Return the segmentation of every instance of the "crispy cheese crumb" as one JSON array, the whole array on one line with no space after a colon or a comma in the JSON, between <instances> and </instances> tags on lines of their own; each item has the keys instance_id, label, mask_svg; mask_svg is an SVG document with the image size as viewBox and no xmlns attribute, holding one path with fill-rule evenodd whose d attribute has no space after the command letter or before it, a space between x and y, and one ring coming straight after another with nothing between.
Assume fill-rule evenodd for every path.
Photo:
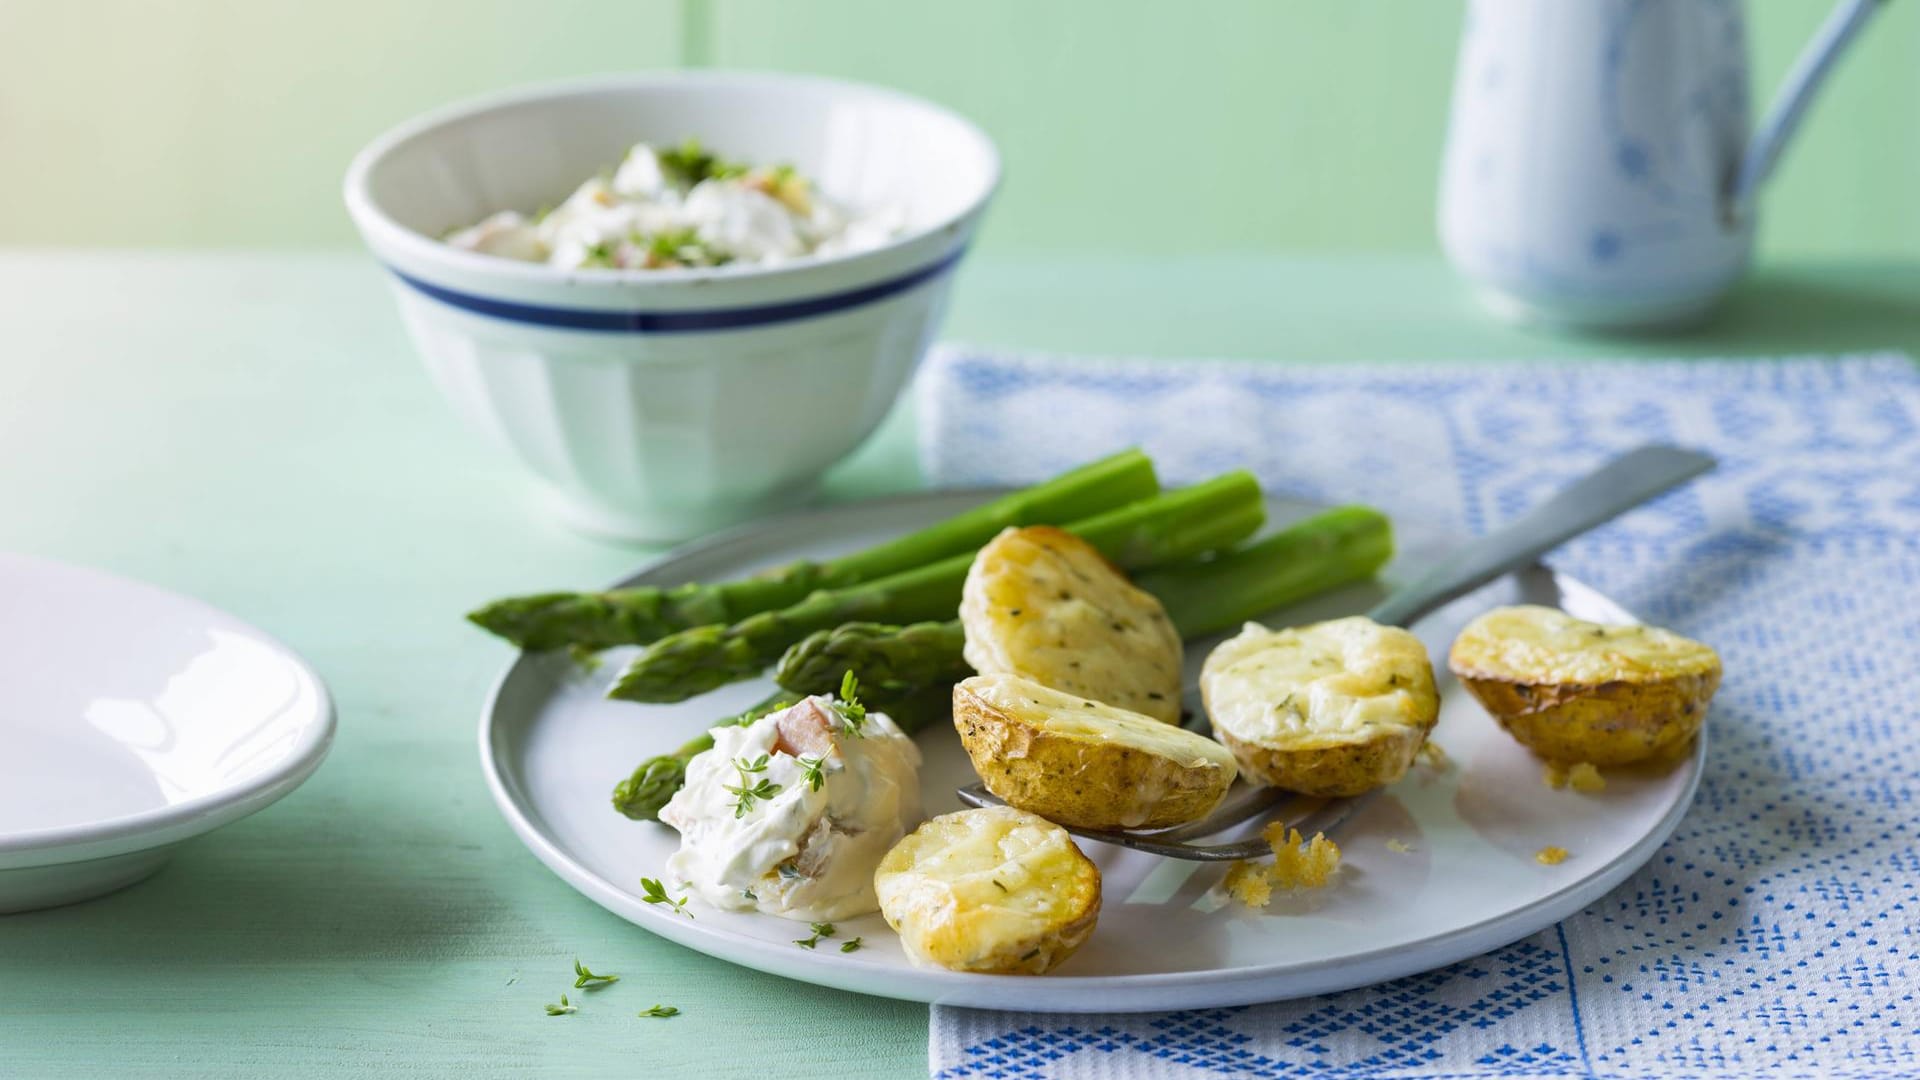
<instances>
[{"instance_id":1,"label":"crispy cheese crumb","mask_svg":"<svg viewBox=\"0 0 1920 1080\"><path fill-rule=\"evenodd\" d=\"M1446 772L1452 768L1451 760L1442 748L1435 742L1429 740L1424 742L1417 753L1416 757L1437 772Z\"/></svg>"},{"instance_id":2,"label":"crispy cheese crumb","mask_svg":"<svg viewBox=\"0 0 1920 1080\"><path fill-rule=\"evenodd\" d=\"M1290 830L1277 823L1268 826L1263 835L1275 852L1276 860L1270 870L1275 885L1284 888L1319 888L1324 886L1339 865L1341 857L1340 848L1319 832L1309 841L1304 840L1297 829Z\"/></svg>"},{"instance_id":3,"label":"crispy cheese crumb","mask_svg":"<svg viewBox=\"0 0 1920 1080\"><path fill-rule=\"evenodd\" d=\"M1569 852L1564 848L1557 846L1546 846L1534 855L1535 861L1546 866L1557 865L1565 861L1569 856Z\"/></svg>"},{"instance_id":4,"label":"crispy cheese crumb","mask_svg":"<svg viewBox=\"0 0 1920 1080\"><path fill-rule=\"evenodd\" d=\"M1341 854L1337 845L1320 833L1306 841L1297 829L1290 829L1281 823L1272 823L1261 834L1275 853L1274 863L1265 864L1243 861L1234 863L1223 882L1229 894L1249 906L1258 908L1267 906L1275 889L1316 889L1325 886L1339 866Z\"/></svg>"},{"instance_id":5,"label":"crispy cheese crumb","mask_svg":"<svg viewBox=\"0 0 1920 1080\"><path fill-rule=\"evenodd\" d=\"M1558 790L1570 787L1576 792L1590 794L1602 791L1606 785L1605 779L1596 767L1587 762L1580 762L1569 766L1558 763L1549 762L1544 767L1543 782L1547 787Z\"/></svg>"},{"instance_id":6,"label":"crispy cheese crumb","mask_svg":"<svg viewBox=\"0 0 1920 1080\"><path fill-rule=\"evenodd\" d=\"M1606 781L1597 768L1589 762L1581 762L1574 765L1567 773L1568 784L1574 791L1586 794L1596 793L1605 789Z\"/></svg>"},{"instance_id":7,"label":"crispy cheese crumb","mask_svg":"<svg viewBox=\"0 0 1920 1080\"><path fill-rule=\"evenodd\" d=\"M1393 838L1388 840L1386 845L1389 850L1399 854L1407 854L1413 851L1413 847L1404 841L1397 838Z\"/></svg>"},{"instance_id":8,"label":"crispy cheese crumb","mask_svg":"<svg viewBox=\"0 0 1920 1080\"><path fill-rule=\"evenodd\" d=\"M1271 901L1272 885L1265 865L1248 861L1238 861L1230 868L1225 879L1225 887L1233 897L1249 907L1263 908Z\"/></svg>"}]
</instances>

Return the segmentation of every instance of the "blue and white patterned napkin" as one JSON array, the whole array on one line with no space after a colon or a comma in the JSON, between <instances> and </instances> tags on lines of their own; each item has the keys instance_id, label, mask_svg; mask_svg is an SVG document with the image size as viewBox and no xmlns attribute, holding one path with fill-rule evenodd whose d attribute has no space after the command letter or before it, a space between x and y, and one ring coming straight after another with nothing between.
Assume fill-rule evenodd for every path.
<instances>
[{"instance_id":1,"label":"blue and white patterned napkin","mask_svg":"<svg viewBox=\"0 0 1920 1080\"><path fill-rule=\"evenodd\" d=\"M1273 489L1326 501L1363 501L1476 532L1498 525L1609 456L1651 439L1703 448L1722 459L1716 473L1564 549L1552 560L1650 618L1717 645L1727 674L1712 711L1712 752L1696 804L1662 852L1624 886L1554 929L1466 963L1371 988L1288 1003L1172 1014L1071 1016L933 1009L929 1064L942 1077L1686 1077L1754 1074L1854 1077L1920 1076L1920 496L1920 373L1905 356L1427 367L1144 362L1013 355L951 347L931 358L919 384L924 466L935 484L1029 481L1122 445L1143 444L1175 483L1246 464Z\"/></svg>"}]
</instances>

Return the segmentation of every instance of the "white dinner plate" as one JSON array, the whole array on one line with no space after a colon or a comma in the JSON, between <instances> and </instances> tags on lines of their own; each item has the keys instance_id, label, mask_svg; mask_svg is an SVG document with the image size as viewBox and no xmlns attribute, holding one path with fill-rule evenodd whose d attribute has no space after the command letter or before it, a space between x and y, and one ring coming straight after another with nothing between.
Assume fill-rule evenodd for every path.
<instances>
[{"instance_id":1,"label":"white dinner plate","mask_svg":"<svg viewBox=\"0 0 1920 1080\"><path fill-rule=\"evenodd\" d=\"M0 913L73 902L122 887L157 871L180 842L260 810L296 788L323 760L334 730L333 708L321 680L306 663L262 631L196 600L93 570L21 555L0 554L0 765Z\"/></svg>"},{"instance_id":2,"label":"white dinner plate","mask_svg":"<svg viewBox=\"0 0 1920 1080\"><path fill-rule=\"evenodd\" d=\"M1225 870L1082 842L1103 873L1103 907L1095 933L1072 958L1048 976L986 976L914 967L878 914L840 922L840 940L860 935L866 946L855 953L796 947L806 925L766 915L722 912L691 901L692 920L643 903L639 880L658 876L679 835L665 825L624 819L609 804L610 789L640 760L669 750L772 692L771 682L751 682L669 707L607 701L601 693L627 653L617 652L590 674L557 655L525 655L506 670L486 705L480 728L480 756L496 801L518 835L545 864L594 902L652 932L725 960L782 976L861 993L966 1006L1077 1012L1217 1007L1329 992L1428 970L1485 952L1543 929L1602 896L1650 858L1683 816L1698 782L1704 738L1693 757L1663 773L1616 772L1602 794L1584 795L1544 786L1541 764L1506 736L1439 664L1443 709L1434 736L1452 767L1419 766L1337 829L1343 869L1326 889L1280 897L1260 912L1223 900L1217 885ZM628 580L659 585L733 577L775 564L848 552L949 516L983 498L979 493L937 493L834 507L786 516L685 547ZM1498 603L1552 603L1583 619L1629 621L1629 613L1580 583L1541 569L1494 583L1413 627L1437 659L1466 620ZM923 794L929 815L959 808L952 789L974 777L952 729L921 732ZM1275 614L1274 622L1296 622L1367 610L1383 593L1370 584ZM1445 548L1444 539L1403 530L1387 582L1403 580ZM1273 521L1295 520L1316 509L1299 503L1272 502ZM1552 845L1571 853L1560 865L1542 865L1534 855ZM1189 684L1211 642L1188 645Z\"/></svg>"}]
</instances>

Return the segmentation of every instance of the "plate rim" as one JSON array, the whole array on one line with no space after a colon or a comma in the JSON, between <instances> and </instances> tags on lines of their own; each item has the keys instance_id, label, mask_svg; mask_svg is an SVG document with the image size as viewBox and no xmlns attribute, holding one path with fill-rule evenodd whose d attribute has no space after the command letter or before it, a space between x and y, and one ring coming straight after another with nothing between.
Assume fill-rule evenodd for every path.
<instances>
[{"instance_id":1,"label":"plate rim","mask_svg":"<svg viewBox=\"0 0 1920 1080\"><path fill-rule=\"evenodd\" d=\"M107 587L144 593L228 627L238 628L283 655L316 691L312 716L303 724L301 738L277 763L252 777L175 803L93 821L0 833L0 871L53 866L130 854L174 844L253 814L291 793L316 771L328 755L337 732L337 709L330 691L314 666L279 638L204 600L141 580L76 563L17 552L0 552L0 566L12 562L92 580Z\"/></svg>"},{"instance_id":2,"label":"plate rim","mask_svg":"<svg viewBox=\"0 0 1920 1080\"><path fill-rule=\"evenodd\" d=\"M1045 1010L1069 1013L1130 1012L1238 1006L1341 991L1434 970L1484 954L1547 929L1607 894L1653 858L1690 810L1703 775L1708 734L1704 725L1684 766L1689 770L1682 792L1654 826L1612 860L1528 904L1419 941L1304 963L1249 965L1205 970L1118 975L990 975L817 956L805 951L782 952L756 940L698 926L697 921L654 909L574 859L537 825L506 777L495 748L502 696L516 679L532 675L535 655L518 650L489 688L478 727L478 755L491 797L515 834L542 864L589 900L652 934L726 962L828 988L909 1001L981 1008L1017 1008L1026 991L1045 988L1055 1000ZM849 507L888 506L1001 493L1008 488L988 487L905 492L783 512L678 545L646 562L608 587L634 585L663 567L692 556L714 554L775 529L845 512ZM1629 610L1585 582L1546 567L1556 581L1572 584L1623 611ZM1267 501L1299 506L1319 505L1267 495ZM1176 1000L1166 1000L1169 991L1190 990ZM1283 981L1287 988L1276 994L1268 988Z\"/></svg>"}]
</instances>

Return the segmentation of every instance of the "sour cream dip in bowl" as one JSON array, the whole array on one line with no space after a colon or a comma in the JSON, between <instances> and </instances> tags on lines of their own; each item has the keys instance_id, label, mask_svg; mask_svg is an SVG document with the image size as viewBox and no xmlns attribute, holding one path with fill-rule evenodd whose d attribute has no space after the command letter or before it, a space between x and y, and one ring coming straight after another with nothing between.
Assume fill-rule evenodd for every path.
<instances>
[{"instance_id":1,"label":"sour cream dip in bowl","mask_svg":"<svg viewBox=\"0 0 1920 1080\"><path fill-rule=\"evenodd\" d=\"M386 268L407 329L442 394L467 422L531 469L568 523L592 533L641 540L679 540L810 498L822 473L867 438L892 405L936 332L954 272L999 180L998 153L976 126L942 107L891 90L807 76L722 72L674 72L600 77L515 90L431 112L378 138L353 160L344 199L363 240ZM691 141L725 165L687 175ZM800 241L768 245L765 227L796 230ZM568 209L542 237L545 207ZM660 152L636 163L637 143Z\"/></svg>"}]
</instances>

